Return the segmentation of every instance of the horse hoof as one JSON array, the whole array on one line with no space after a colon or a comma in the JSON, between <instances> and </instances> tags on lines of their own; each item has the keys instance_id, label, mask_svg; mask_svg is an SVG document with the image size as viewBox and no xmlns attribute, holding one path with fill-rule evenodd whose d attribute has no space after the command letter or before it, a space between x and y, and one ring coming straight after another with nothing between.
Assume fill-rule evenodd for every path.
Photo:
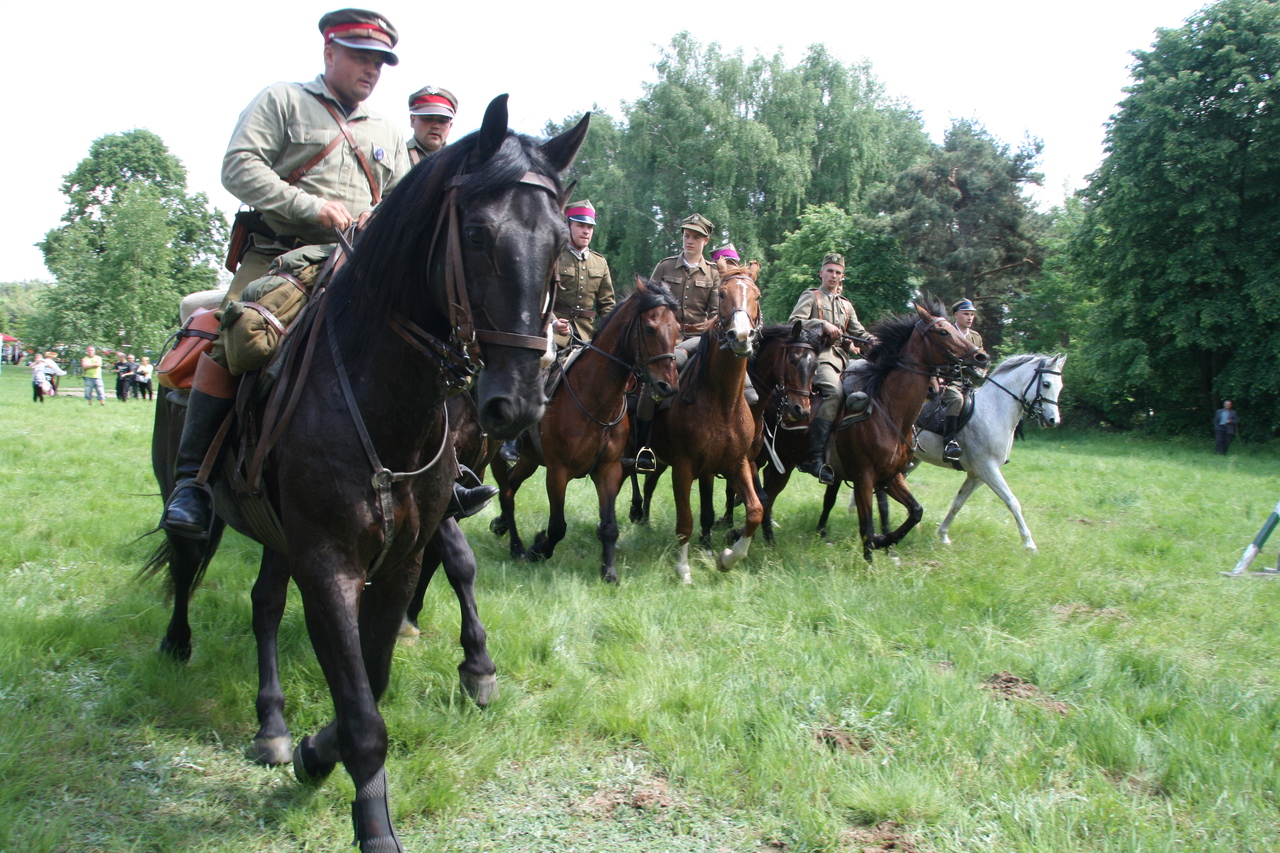
<instances>
[{"instance_id":1,"label":"horse hoof","mask_svg":"<svg viewBox=\"0 0 1280 853\"><path fill-rule=\"evenodd\" d=\"M247 750L247 757L256 764L274 767L291 763L293 759L293 750L291 737L286 735L275 737L255 737L252 745Z\"/></svg>"},{"instance_id":2,"label":"horse hoof","mask_svg":"<svg viewBox=\"0 0 1280 853\"><path fill-rule=\"evenodd\" d=\"M633 506L629 512L629 520L635 524L647 524L647 519L642 510Z\"/></svg>"},{"instance_id":3,"label":"horse hoof","mask_svg":"<svg viewBox=\"0 0 1280 853\"><path fill-rule=\"evenodd\" d=\"M615 585L619 585L619 579L615 568L611 567L602 567L601 572L601 577L603 581Z\"/></svg>"},{"instance_id":4,"label":"horse hoof","mask_svg":"<svg viewBox=\"0 0 1280 853\"><path fill-rule=\"evenodd\" d=\"M505 536L509 528L506 520L504 516L499 516L492 519L489 526L491 532L500 537Z\"/></svg>"},{"instance_id":5,"label":"horse hoof","mask_svg":"<svg viewBox=\"0 0 1280 853\"><path fill-rule=\"evenodd\" d=\"M737 542L741 538L742 534L741 529L732 529L726 535L726 543L731 546Z\"/></svg>"},{"instance_id":6,"label":"horse hoof","mask_svg":"<svg viewBox=\"0 0 1280 853\"><path fill-rule=\"evenodd\" d=\"M513 560L521 561L525 560L527 555L525 549L521 546L513 545L510 550L510 554Z\"/></svg>"},{"instance_id":7,"label":"horse hoof","mask_svg":"<svg viewBox=\"0 0 1280 853\"><path fill-rule=\"evenodd\" d=\"M322 762L315 747L315 738L311 735L304 737L293 754L293 766L296 778L301 784L315 785L323 782L336 766L335 762Z\"/></svg>"},{"instance_id":8,"label":"horse hoof","mask_svg":"<svg viewBox=\"0 0 1280 853\"><path fill-rule=\"evenodd\" d=\"M711 538L709 534L704 534L699 536L699 546L705 551L712 551L714 547Z\"/></svg>"},{"instance_id":9,"label":"horse hoof","mask_svg":"<svg viewBox=\"0 0 1280 853\"><path fill-rule=\"evenodd\" d=\"M478 707L485 708L492 702L498 700L499 690L496 675L492 674L482 675L477 675L460 670L460 683L463 690Z\"/></svg>"},{"instance_id":10,"label":"horse hoof","mask_svg":"<svg viewBox=\"0 0 1280 853\"><path fill-rule=\"evenodd\" d=\"M692 585L691 571L687 568L677 568L677 575L683 585Z\"/></svg>"},{"instance_id":11,"label":"horse hoof","mask_svg":"<svg viewBox=\"0 0 1280 853\"><path fill-rule=\"evenodd\" d=\"M410 640L418 638L421 632L417 625L406 617L402 621L398 634L401 639L406 639Z\"/></svg>"},{"instance_id":12,"label":"horse hoof","mask_svg":"<svg viewBox=\"0 0 1280 853\"><path fill-rule=\"evenodd\" d=\"M731 527L733 523L732 519L727 517L723 517L716 519L713 523L713 529L723 529Z\"/></svg>"},{"instance_id":13,"label":"horse hoof","mask_svg":"<svg viewBox=\"0 0 1280 853\"><path fill-rule=\"evenodd\" d=\"M163 637L159 649L160 654L170 658L176 662L185 663L189 661L192 653L192 646L188 643L177 643L172 641L167 637Z\"/></svg>"},{"instance_id":14,"label":"horse hoof","mask_svg":"<svg viewBox=\"0 0 1280 853\"><path fill-rule=\"evenodd\" d=\"M732 549L724 549L717 557L716 563L719 571L727 573L732 570L733 566L729 561L733 555Z\"/></svg>"}]
</instances>

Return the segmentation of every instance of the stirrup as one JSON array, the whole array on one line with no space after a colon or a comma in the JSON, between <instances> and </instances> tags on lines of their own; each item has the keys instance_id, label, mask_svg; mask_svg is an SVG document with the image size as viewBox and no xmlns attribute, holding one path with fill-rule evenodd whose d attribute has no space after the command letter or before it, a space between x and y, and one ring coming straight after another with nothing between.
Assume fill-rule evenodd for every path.
<instances>
[{"instance_id":1,"label":"stirrup","mask_svg":"<svg viewBox=\"0 0 1280 853\"><path fill-rule=\"evenodd\" d=\"M825 486L830 485L835 482L834 470L829 464L823 463L820 466L816 474L819 483Z\"/></svg>"},{"instance_id":2,"label":"stirrup","mask_svg":"<svg viewBox=\"0 0 1280 853\"><path fill-rule=\"evenodd\" d=\"M651 473L657 471L657 465L656 454L649 446L640 448L636 455L635 462L636 471L642 473Z\"/></svg>"},{"instance_id":3,"label":"stirrup","mask_svg":"<svg viewBox=\"0 0 1280 853\"><path fill-rule=\"evenodd\" d=\"M959 462L963 451L956 441L952 440L948 440L945 445L942 455L943 460L949 462Z\"/></svg>"},{"instance_id":4,"label":"stirrup","mask_svg":"<svg viewBox=\"0 0 1280 853\"><path fill-rule=\"evenodd\" d=\"M166 502L160 521L159 527L170 533L187 538L199 540L206 540L210 537L216 514L214 510L214 497L212 488L207 484L199 484L194 479L179 481ZM167 519L170 507L176 497L185 491L194 489L203 493L207 502L205 525L202 530L170 524Z\"/></svg>"}]
</instances>

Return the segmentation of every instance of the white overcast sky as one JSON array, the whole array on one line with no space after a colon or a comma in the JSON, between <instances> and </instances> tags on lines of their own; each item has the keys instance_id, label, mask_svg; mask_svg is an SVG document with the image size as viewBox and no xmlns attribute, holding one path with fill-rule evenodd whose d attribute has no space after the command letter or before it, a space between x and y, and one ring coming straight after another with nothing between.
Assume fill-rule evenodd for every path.
<instances>
[{"instance_id":1,"label":"white overcast sky","mask_svg":"<svg viewBox=\"0 0 1280 853\"><path fill-rule=\"evenodd\" d=\"M845 0L728 3L649 0L631 3L415 2L368 0L400 30L399 66L385 68L371 107L407 124L406 96L426 83L450 88L462 103L454 134L475 129L491 96L509 91L512 128L538 134L546 122L599 105L618 117L618 103L639 97L659 51L679 31L750 54L783 51L792 65L816 42L847 63L868 59L887 91L920 111L932 136L937 140L953 118L978 118L1001 140L1016 146L1028 132L1044 141L1042 206L1056 204L1096 168L1102 156L1103 126L1122 97L1133 50L1149 48L1156 27L1174 28L1205 5L1201 0L923 0L892 3ZM67 204L58 187L99 136L140 127L156 132L188 168L189 184L230 215L238 205L219 185L220 161L236 117L257 91L275 80L307 81L323 70L317 20L338 4L306 2L70 2L56 0L29 10L47 24L9 37L0 58L3 77L22 89L0 134L5 189L0 224L0 282L50 277L34 244L58 222Z\"/></svg>"}]
</instances>

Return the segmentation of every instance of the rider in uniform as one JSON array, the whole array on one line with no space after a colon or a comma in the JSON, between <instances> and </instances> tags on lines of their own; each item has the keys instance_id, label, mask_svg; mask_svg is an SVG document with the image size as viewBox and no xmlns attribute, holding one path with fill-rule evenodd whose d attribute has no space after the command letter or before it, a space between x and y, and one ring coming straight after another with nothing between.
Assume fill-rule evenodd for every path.
<instances>
[{"instance_id":1,"label":"rider in uniform","mask_svg":"<svg viewBox=\"0 0 1280 853\"><path fill-rule=\"evenodd\" d=\"M963 450L956 440L957 424L964 404L965 384L960 377L948 381L943 389L942 400L946 408L943 459L948 462L958 462ZM953 304L952 309L954 324L964 337L978 349L983 349L983 340L980 334L971 327L976 317L975 305L971 300L964 298Z\"/></svg>"},{"instance_id":2,"label":"rider in uniform","mask_svg":"<svg viewBox=\"0 0 1280 853\"><path fill-rule=\"evenodd\" d=\"M410 125L413 133L406 147L411 165L416 165L422 158L443 148L446 144L458 106L457 98L448 90L428 85L409 96Z\"/></svg>"},{"instance_id":3,"label":"rider in uniform","mask_svg":"<svg viewBox=\"0 0 1280 853\"><path fill-rule=\"evenodd\" d=\"M841 383L840 376L852 353L861 352L858 344L845 336L853 336L865 341L871 337L861 324L850 301L842 296L845 265L842 254L832 252L824 256L820 272L821 286L803 291L787 322L802 321L805 327L824 330L828 344L821 350L812 388L823 398L810 429L807 457L797 470L816 476L823 485L833 482L835 473L825 461L828 443L840 408Z\"/></svg>"},{"instance_id":4,"label":"rider in uniform","mask_svg":"<svg viewBox=\"0 0 1280 853\"><path fill-rule=\"evenodd\" d=\"M334 242L334 229L345 229L368 218L376 198L386 194L407 172L410 164L403 139L390 121L367 110L363 103L376 86L384 64L396 65L397 30L382 15L362 9L343 9L323 15L318 25L324 40L324 72L309 83L276 83L263 90L241 114L224 158L222 176L224 188L261 213L268 233L253 234L230 286L226 301L237 300L247 285L264 275L275 258L298 247ZM233 406L240 377L228 371L222 337L210 356L202 356L196 370L175 465L179 487L193 483L218 429ZM180 535L202 537L209 527L211 506L200 488L176 488L165 509L160 526ZM303 174L296 174L342 132L326 104L343 116L369 172L346 140ZM484 500L493 493L492 487L484 487L456 496Z\"/></svg>"},{"instance_id":5,"label":"rider in uniform","mask_svg":"<svg viewBox=\"0 0 1280 853\"><path fill-rule=\"evenodd\" d=\"M565 324L570 325L575 336L583 342L590 342L594 336L596 319L610 312L616 303L610 271L604 256L589 248L596 223L595 209L589 200L570 203L566 209L570 238L558 261L559 280L552 312L557 321L553 328L565 330L566 334L556 334L556 346L565 346L570 341ZM499 453L505 461L514 462L519 459L518 438L503 443Z\"/></svg>"}]
</instances>

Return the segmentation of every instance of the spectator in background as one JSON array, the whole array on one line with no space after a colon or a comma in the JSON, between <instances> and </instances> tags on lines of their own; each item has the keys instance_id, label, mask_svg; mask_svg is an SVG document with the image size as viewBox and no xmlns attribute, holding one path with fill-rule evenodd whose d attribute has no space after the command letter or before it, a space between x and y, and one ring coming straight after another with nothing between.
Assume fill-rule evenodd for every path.
<instances>
[{"instance_id":1,"label":"spectator in background","mask_svg":"<svg viewBox=\"0 0 1280 853\"><path fill-rule=\"evenodd\" d=\"M46 392L47 380L45 376L45 362L44 357L37 352L29 364L30 365L33 393L33 402L38 402L42 403Z\"/></svg>"},{"instance_id":2,"label":"spectator in background","mask_svg":"<svg viewBox=\"0 0 1280 853\"><path fill-rule=\"evenodd\" d=\"M126 353L117 352L117 360L113 366L116 376L116 383L115 394L118 401L126 403L132 388L132 380L134 373L134 366Z\"/></svg>"},{"instance_id":3,"label":"spectator in background","mask_svg":"<svg viewBox=\"0 0 1280 853\"><path fill-rule=\"evenodd\" d=\"M102 376L102 358L96 354L95 347L90 346L86 348L86 355L81 360L85 386L84 395L86 402L91 403L95 393L101 405L105 406L105 394Z\"/></svg>"},{"instance_id":4,"label":"spectator in background","mask_svg":"<svg viewBox=\"0 0 1280 853\"><path fill-rule=\"evenodd\" d=\"M59 383L58 377L66 375L66 371L61 369L60 365L57 362L57 355L54 351L45 352L45 359L47 367L46 372L46 377L49 381L52 388L51 396L57 396Z\"/></svg>"},{"instance_id":5,"label":"spectator in background","mask_svg":"<svg viewBox=\"0 0 1280 853\"><path fill-rule=\"evenodd\" d=\"M1231 443L1237 431L1238 415L1230 399L1223 402L1223 407L1216 411L1214 418L1215 446L1213 451L1222 455L1227 455Z\"/></svg>"},{"instance_id":6,"label":"spectator in background","mask_svg":"<svg viewBox=\"0 0 1280 853\"><path fill-rule=\"evenodd\" d=\"M144 398L149 400L153 398L152 381L153 366L148 356L143 356L136 367L134 379L135 395L140 398Z\"/></svg>"}]
</instances>

